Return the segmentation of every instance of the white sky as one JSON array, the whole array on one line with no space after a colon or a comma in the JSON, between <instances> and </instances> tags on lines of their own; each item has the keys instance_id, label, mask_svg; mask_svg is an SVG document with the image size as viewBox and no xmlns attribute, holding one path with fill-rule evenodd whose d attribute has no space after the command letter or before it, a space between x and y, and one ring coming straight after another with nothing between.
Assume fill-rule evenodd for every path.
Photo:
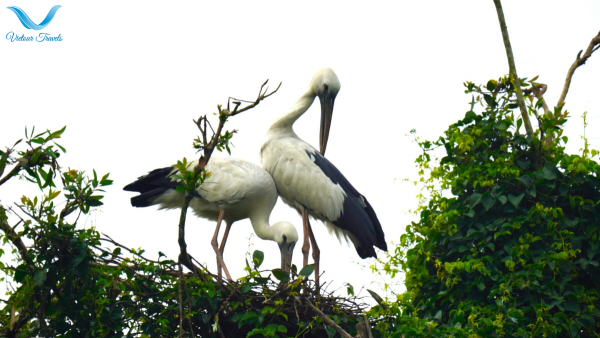
<instances>
[{"instance_id":1,"label":"white sky","mask_svg":"<svg viewBox=\"0 0 600 338\"><path fill-rule=\"evenodd\" d=\"M406 212L416 207L418 190L401 179L418 177L413 161L420 151L407 135L414 128L423 139L434 139L467 112L470 96L464 95L463 81L483 83L509 72L493 1L450 1L260 1L165 2L151 1L48 1L0 0L0 146L9 146L23 136L24 126L55 130L68 125L61 143L69 151L60 161L66 167L111 174L115 185L107 189L103 208L80 221L80 226L93 226L127 246L146 248L147 256L155 259L159 250L176 260L178 211L158 211L154 208L133 209L122 187L155 168L169 166L184 157L196 158L191 143L198 133L192 120L203 114L215 112L217 103L226 104L228 96L252 100L266 78L272 86L283 81L280 91L254 109L232 119L226 127L241 130L234 138L233 156L260 164L258 152L270 123L287 111L306 89L313 74L322 67L332 67L338 75L343 86L336 100L327 156L374 206L389 242L396 242L413 216ZM567 71L578 51L585 48L600 29L600 1L507 1L503 4L520 77L540 76L539 81L550 85L545 97L551 107L557 102ZM571 153L581 148L582 121L580 115L587 109L590 125L587 133L592 144L600 149L600 52L576 72L566 103L572 117L566 128ZM343 282L378 290L381 279L371 274L353 248L338 243L319 222L312 223L322 254L323 279L339 287ZM10 42L4 38L9 31L28 36L40 33L25 29L6 6L19 6L38 24L54 4L62 5L51 24L41 32L62 36L63 42ZM215 224L189 216L186 237L190 253L215 272L215 256L210 243ZM242 276L251 228L249 221L235 223L226 248L225 260L234 278ZM295 124L295 130L305 141L318 146L319 101ZM15 179L0 188L0 199L6 205L36 190ZM270 221L291 221L301 234L301 217L279 200ZM254 248L266 252L265 269L279 266L278 246L253 237ZM295 251L294 264L302 265L300 244Z\"/></svg>"}]
</instances>

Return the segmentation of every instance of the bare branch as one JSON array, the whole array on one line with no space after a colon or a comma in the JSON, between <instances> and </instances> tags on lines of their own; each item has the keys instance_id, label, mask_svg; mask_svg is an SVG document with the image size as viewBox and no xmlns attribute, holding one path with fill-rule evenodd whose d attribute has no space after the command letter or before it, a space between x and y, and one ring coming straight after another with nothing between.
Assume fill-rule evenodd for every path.
<instances>
[{"instance_id":1,"label":"bare branch","mask_svg":"<svg viewBox=\"0 0 600 338\"><path fill-rule=\"evenodd\" d=\"M500 0L494 0L494 2L499 20L509 65L509 73L514 85L518 103L526 130L528 135L533 135L533 131L531 123L529 119L527 108L524 101L522 92L521 90L519 78L517 74L515 63L506 23Z\"/></svg>"},{"instance_id":2,"label":"bare branch","mask_svg":"<svg viewBox=\"0 0 600 338\"><path fill-rule=\"evenodd\" d=\"M147 258L127 247L117 242L111 238L111 237L104 233L101 234L108 238L97 238L99 239L97 240L104 241L111 243L116 246L120 247L137 256L148 262L151 262L156 264L160 264L160 262L152 260Z\"/></svg>"},{"instance_id":3,"label":"bare branch","mask_svg":"<svg viewBox=\"0 0 600 338\"><path fill-rule=\"evenodd\" d=\"M280 88L282 83L281 82L275 90L268 94L266 89L265 92L262 92L263 87L267 84L268 80L261 86L259 93L259 94L257 98L254 103L239 110L238 110L230 115L230 116L234 116L257 106L260 102L261 101L277 92L279 88Z\"/></svg>"},{"instance_id":4,"label":"bare branch","mask_svg":"<svg viewBox=\"0 0 600 338\"><path fill-rule=\"evenodd\" d=\"M347 338L353 338L352 336L345 331L334 322L326 315L322 312L316 307L306 298L304 299L307 303L320 318L327 324L335 329L342 337Z\"/></svg>"},{"instance_id":5,"label":"bare branch","mask_svg":"<svg viewBox=\"0 0 600 338\"><path fill-rule=\"evenodd\" d=\"M581 57L582 50L578 53L576 59L568 71L563 90L558 102L557 106L561 107L564 103L571 83L572 77L574 73L579 66L584 65L586 61L590 58L593 53L600 48L600 31L591 41L585 53Z\"/></svg>"}]
</instances>

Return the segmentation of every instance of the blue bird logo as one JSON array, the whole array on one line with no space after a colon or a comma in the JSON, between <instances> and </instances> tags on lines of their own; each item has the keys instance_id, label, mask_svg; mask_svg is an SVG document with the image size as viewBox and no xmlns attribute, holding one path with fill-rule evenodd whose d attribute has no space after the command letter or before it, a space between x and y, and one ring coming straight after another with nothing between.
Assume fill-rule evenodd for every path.
<instances>
[{"instance_id":1,"label":"blue bird logo","mask_svg":"<svg viewBox=\"0 0 600 338\"><path fill-rule=\"evenodd\" d=\"M25 12L21 8L14 6L6 7L16 14L18 18L25 28L30 29L37 30L41 30L50 24L59 8L61 8L61 5L56 5L51 8L46 17L39 25L34 23Z\"/></svg>"}]
</instances>

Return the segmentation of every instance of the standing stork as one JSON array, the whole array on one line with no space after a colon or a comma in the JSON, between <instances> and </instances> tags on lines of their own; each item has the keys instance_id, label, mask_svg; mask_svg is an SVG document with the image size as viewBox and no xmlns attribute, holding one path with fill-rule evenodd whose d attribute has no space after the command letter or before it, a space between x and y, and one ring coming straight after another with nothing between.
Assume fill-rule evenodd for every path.
<instances>
[{"instance_id":1,"label":"standing stork","mask_svg":"<svg viewBox=\"0 0 600 338\"><path fill-rule=\"evenodd\" d=\"M342 238L353 243L360 258L376 257L375 246L382 250L387 250L384 234L375 212L365 197L361 195L332 163L323 157L327 143L335 99L341 86L336 74L329 67L318 71L310 82L309 88L292 107L290 111L274 122L268 130L266 142L261 147L261 160L264 168L272 175L282 200L302 215L304 238L302 249L304 266L308 265L308 254L311 244L313 248L313 257L315 264L315 280L318 286L319 274L319 259L320 253L307 215L324 222L330 233L335 233L338 239ZM293 130L293 123L306 112L318 95L321 106L320 153L310 145L299 138Z\"/></svg>"},{"instance_id":2,"label":"standing stork","mask_svg":"<svg viewBox=\"0 0 600 338\"><path fill-rule=\"evenodd\" d=\"M287 222L279 222L269 226L269 218L278 196L275 184L272 178L265 170L254 164L239 159L221 158L212 157L206 167L206 171L212 173L197 190L197 196L192 199L189 205L197 216L218 222L211 244L217 256L217 265L220 276L222 266L228 279L232 279L223 260L224 247L231 227L234 222L244 219L249 218L256 234L261 239L274 241L278 244L281 254L281 268L286 271L290 269L294 246L298 240L298 234L294 226ZM181 208L185 198L183 193L176 192L176 187L181 184L169 177L179 172L171 167L152 170L149 174L138 178L135 182L124 187L124 190L137 192L141 194L131 198L131 204L135 207L145 207L153 205L159 205L159 209L170 209ZM217 239L222 219L227 223L220 248L219 249Z\"/></svg>"}]
</instances>

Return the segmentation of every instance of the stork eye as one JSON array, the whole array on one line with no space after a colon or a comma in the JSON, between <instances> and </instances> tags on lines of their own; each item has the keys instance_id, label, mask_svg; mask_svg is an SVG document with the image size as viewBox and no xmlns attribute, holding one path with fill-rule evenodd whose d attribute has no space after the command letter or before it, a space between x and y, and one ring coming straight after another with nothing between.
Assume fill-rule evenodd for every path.
<instances>
[{"instance_id":1,"label":"stork eye","mask_svg":"<svg viewBox=\"0 0 600 338\"><path fill-rule=\"evenodd\" d=\"M286 243L287 242L287 238L284 234L282 237L283 238L283 242Z\"/></svg>"},{"instance_id":2,"label":"stork eye","mask_svg":"<svg viewBox=\"0 0 600 338\"><path fill-rule=\"evenodd\" d=\"M329 87L326 83L324 86L325 91L328 91Z\"/></svg>"}]
</instances>

